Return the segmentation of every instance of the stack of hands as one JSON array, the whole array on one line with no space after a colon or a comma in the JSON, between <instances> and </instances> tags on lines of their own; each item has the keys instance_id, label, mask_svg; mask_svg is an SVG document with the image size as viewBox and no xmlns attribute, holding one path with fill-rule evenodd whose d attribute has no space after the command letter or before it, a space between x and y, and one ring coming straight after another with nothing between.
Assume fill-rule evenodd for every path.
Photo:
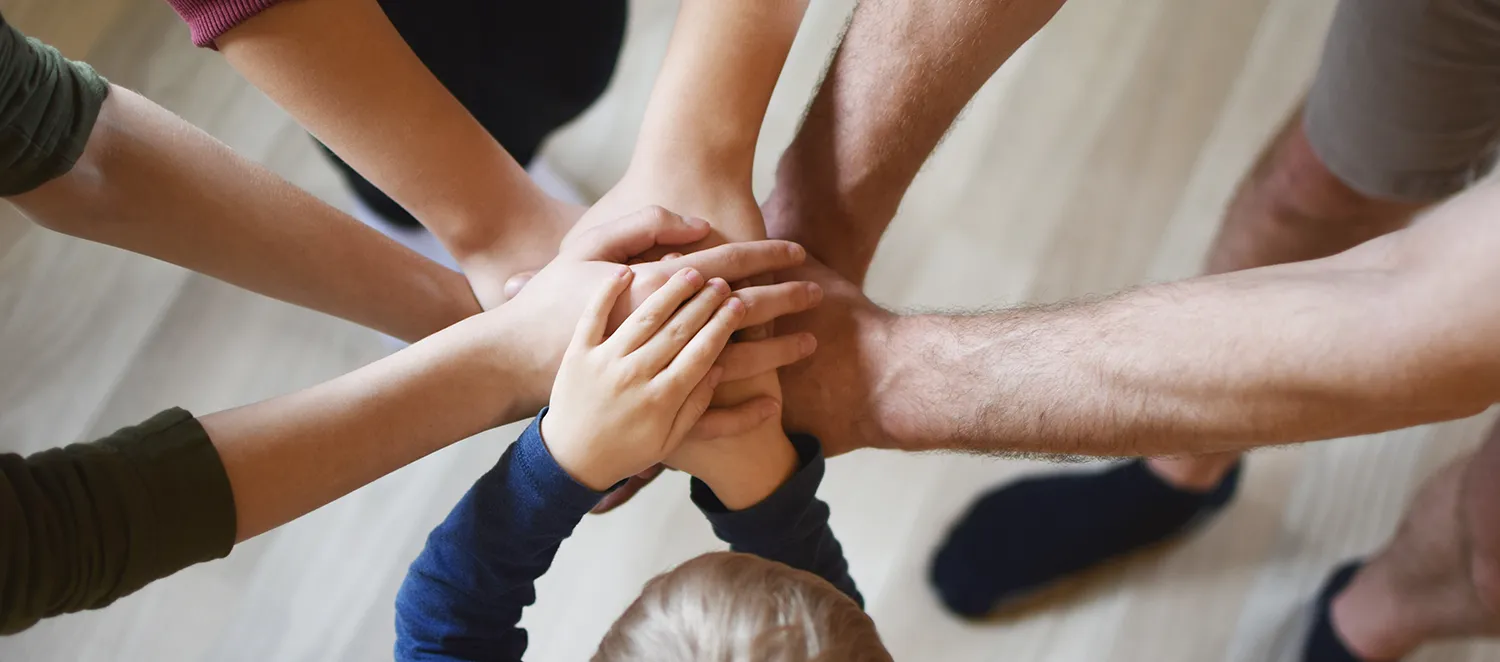
<instances>
[{"instance_id":1,"label":"stack of hands","mask_svg":"<svg viewBox=\"0 0 1500 662\"><path fill-rule=\"evenodd\" d=\"M754 506L795 471L798 456L780 428L781 402L774 371L811 355L817 343L810 333L768 337L763 329L777 317L814 308L823 296L818 284L800 281L765 284L774 272L801 265L806 253L795 243L771 240L731 243L714 238L708 222L649 206L617 219L574 229L553 261L538 272L509 278L504 290L512 297L499 307L508 323L526 328L539 345L532 349L525 389L550 387L550 393L537 392L520 407L551 403L540 432L560 466L582 485L603 493L636 474L652 475L663 465L688 472L708 484L728 508ZM598 217L595 208L582 222Z\"/></svg>"}]
</instances>

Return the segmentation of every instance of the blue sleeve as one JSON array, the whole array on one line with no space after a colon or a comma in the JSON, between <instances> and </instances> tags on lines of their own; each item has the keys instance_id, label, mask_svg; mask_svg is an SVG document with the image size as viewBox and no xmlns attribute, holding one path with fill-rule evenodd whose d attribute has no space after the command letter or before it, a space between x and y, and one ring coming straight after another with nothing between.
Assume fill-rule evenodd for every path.
<instances>
[{"instance_id":1,"label":"blue sleeve","mask_svg":"<svg viewBox=\"0 0 1500 662\"><path fill-rule=\"evenodd\" d=\"M818 575L863 606L863 600L850 575L842 550L829 525L829 507L815 496L824 474L824 459L818 439L807 435L791 435L791 440L798 453L801 466L795 474L774 493L756 505L741 511L728 510L706 485L694 478L691 488L692 500L705 514L717 536L730 545L732 551L752 554Z\"/></svg>"},{"instance_id":2,"label":"blue sleeve","mask_svg":"<svg viewBox=\"0 0 1500 662\"><path fill-rule=\"evenodd\" d=\"M412 564L398 594L396 604L396 660L520 660L528 644L525 631L517 627L523 608L535 602L534 581L547 571L559 547L585 515L604 496L574 481L553 459L540 436L539 426L544 410L487 474L481 477L428 538L425 548Z\"/></svg>"}]
</instances>

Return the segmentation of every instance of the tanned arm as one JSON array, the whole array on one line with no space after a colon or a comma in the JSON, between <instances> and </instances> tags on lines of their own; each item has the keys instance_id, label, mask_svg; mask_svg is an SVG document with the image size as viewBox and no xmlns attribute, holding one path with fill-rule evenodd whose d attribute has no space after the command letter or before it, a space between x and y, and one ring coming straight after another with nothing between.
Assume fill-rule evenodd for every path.
<instances>
[{"instance_id":1,"label":"tanned arm","mask_svg":"<svg viewBox=\"0 0 1500 662\"><path fill-rule=\"evenodd\" d=\"M856 6L842 43L797 135L780 160L776 189L765 206L770 236L798 241L814 256L854 283L862 283L881 236L918 171L967 102L1001 65L1054 15L1065 0L864 0Z\"/></svg>"},{"instance_id":2,"label":"tanned arm","mask_svg":"<svg viewBox=\"0 0 1500 662\"><path fill-rule=\"evenodd\" d=\"M943 448L982 452L1012 451L1101 455L1164 455L1225 451L1378 432L1477 414L1500 398L1500 299L1491 295L1500 276L1494 256L1500 249L1500 228L1491 221L1500 210L1500 188L1491 183L1447 203L1417 225L1329 258L1145 287L1095 301L956 317L918 316L897 321L895 334L906 347L886 383L897 384L907 412L893 442L908 449Z\"/></svg>"}]
</instances>

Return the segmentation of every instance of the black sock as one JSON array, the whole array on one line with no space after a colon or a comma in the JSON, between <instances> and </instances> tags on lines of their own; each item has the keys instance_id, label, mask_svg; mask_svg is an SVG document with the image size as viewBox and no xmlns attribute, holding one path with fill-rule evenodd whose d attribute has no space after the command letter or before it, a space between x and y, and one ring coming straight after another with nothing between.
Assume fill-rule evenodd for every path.
<instances>
[{"instance_id":1,"label":"black sock","mask_svg":"<svg viewBox=\"0 0 1500 662\"><path fill-rule=\"evenodd\" d=\"M1303 651L1302 662L1362 662L1360 658L1349 650L1335 630L1331 620L1332 601L1352 580L1363 565L1362 561L1352 561L1336 569L1327 580L1317 600L1315 618Z\"/></svg>"},{"instance_id":2,"label":"black sock","mask_svg":"<svg viewBox=\"0 0 1500 662\"><path fill-rule=\"evenodd\" d=\"M1098 473L1042 476L1022 480L985 493L954 526L933 560L930 577L945 605L956 614L971 617L985 616L1007 601L1022 597L1066 576L1089 568L1107 560L1180 534L1222 508L1234 496L1241 467L1237 464L1213 490L1203 493L1181 490L1165 483L1139 459Z\"/></svg>"}]
</instances>

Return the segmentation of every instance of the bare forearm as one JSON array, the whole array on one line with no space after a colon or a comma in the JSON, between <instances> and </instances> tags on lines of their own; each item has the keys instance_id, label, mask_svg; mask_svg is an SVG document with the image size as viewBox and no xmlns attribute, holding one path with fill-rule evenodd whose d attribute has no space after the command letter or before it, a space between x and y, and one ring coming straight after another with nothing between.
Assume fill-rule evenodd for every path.
<instances>
[{"instance_id":1,"label":"bare forearm","mask_svg":"<svg viewBox=\"0 0 1500 662\"><path fill-rule=\"evenodd\" d=\"M427 69L404 42L374 0L321 0L278 4L224 34L216 43L232 66L284 108L336 153L425 224L463 263L469 254L493 249L494 238L548 203L522 169Z\"/></svg>"},{"instance_id":2,"label":"bare forearm","mask_svg":"<svg viewBox=\"0 0 1500 662\"><path fill-rule=\"evenodd\" d=\"M803 236L805 224L874 225L881 229L890 221L912 180L961 110L990 76L1053 16L1064 0L1007 0L996 2L937 0L864 0L857 5L840 47L794 141L784 153L778 169L776 189L768 205L772 235L791 238ZM874 253L878 231L856 250L859 269L849 269L841 255L816 255L842 274L861 273Z\"/></svg>"},{"instance_id":3,"label":"bare forearm","mask_svg":"<svg viewBox=\"0 0 1500 662\"><path fill-rule=\"evenodd\" d=\"M718 179L748 187L755 146L768 103L807 6L806 0L772 0L767 2L739 0L686 0L680 8L666 58L654 86L631 166L656 172L707 170Z\"/></svg>"},{"instance_id":4,"label":"bare forearm","mask_svg":"<svg viewBox=\"0 0 1500 662\"><path fill-rule=\"evenodd\" d=\"M436 450L500 424L519 420L536 411L515 396L514 381L528 376L510 368L521 363L509 357L507 348L519 345L515 337L494 320L475 316L368 366L315 387L275 399L206 416L201 421L220 454L233 489L237 518L237 540L244 540L291 521Z\"/></svg>"},{"instance_id":5,"label":"bare forearm","mask_svg":"<svg viewBox=\"0 0 1500 662\"><path fill-rule=\"evenodd\" d=\"M161 259L277 299L331 314L409 340L420 339L480 310L464 278L403 248L237 154L203 132L132 92L116 87L108 96L81 160L67 175L10 200L37 222L62 232Z\"/></svg>"},{"instance_id":6,"label":"bare forearm","mask_svg":"<svg viewBox=\"0 0 1500 662\"><path fill-rule=\"evenodd\" d=\"M1435 272L1392 257L1394 242L1378 242L1334 258L1144 288L1099 301L1010 311L970 317L914 317L899 322L907 358L887 382L900 385L901 405L920 413L900 435L916 447L943 447L980 452L1031 452L1100 455L1161 455L1224 451L1377 432L1474 414L1500 398L1500 362L1486 338L1500 331L1500 306L1470 301L1439 284Z\"/></svg>"}]
</instances>

